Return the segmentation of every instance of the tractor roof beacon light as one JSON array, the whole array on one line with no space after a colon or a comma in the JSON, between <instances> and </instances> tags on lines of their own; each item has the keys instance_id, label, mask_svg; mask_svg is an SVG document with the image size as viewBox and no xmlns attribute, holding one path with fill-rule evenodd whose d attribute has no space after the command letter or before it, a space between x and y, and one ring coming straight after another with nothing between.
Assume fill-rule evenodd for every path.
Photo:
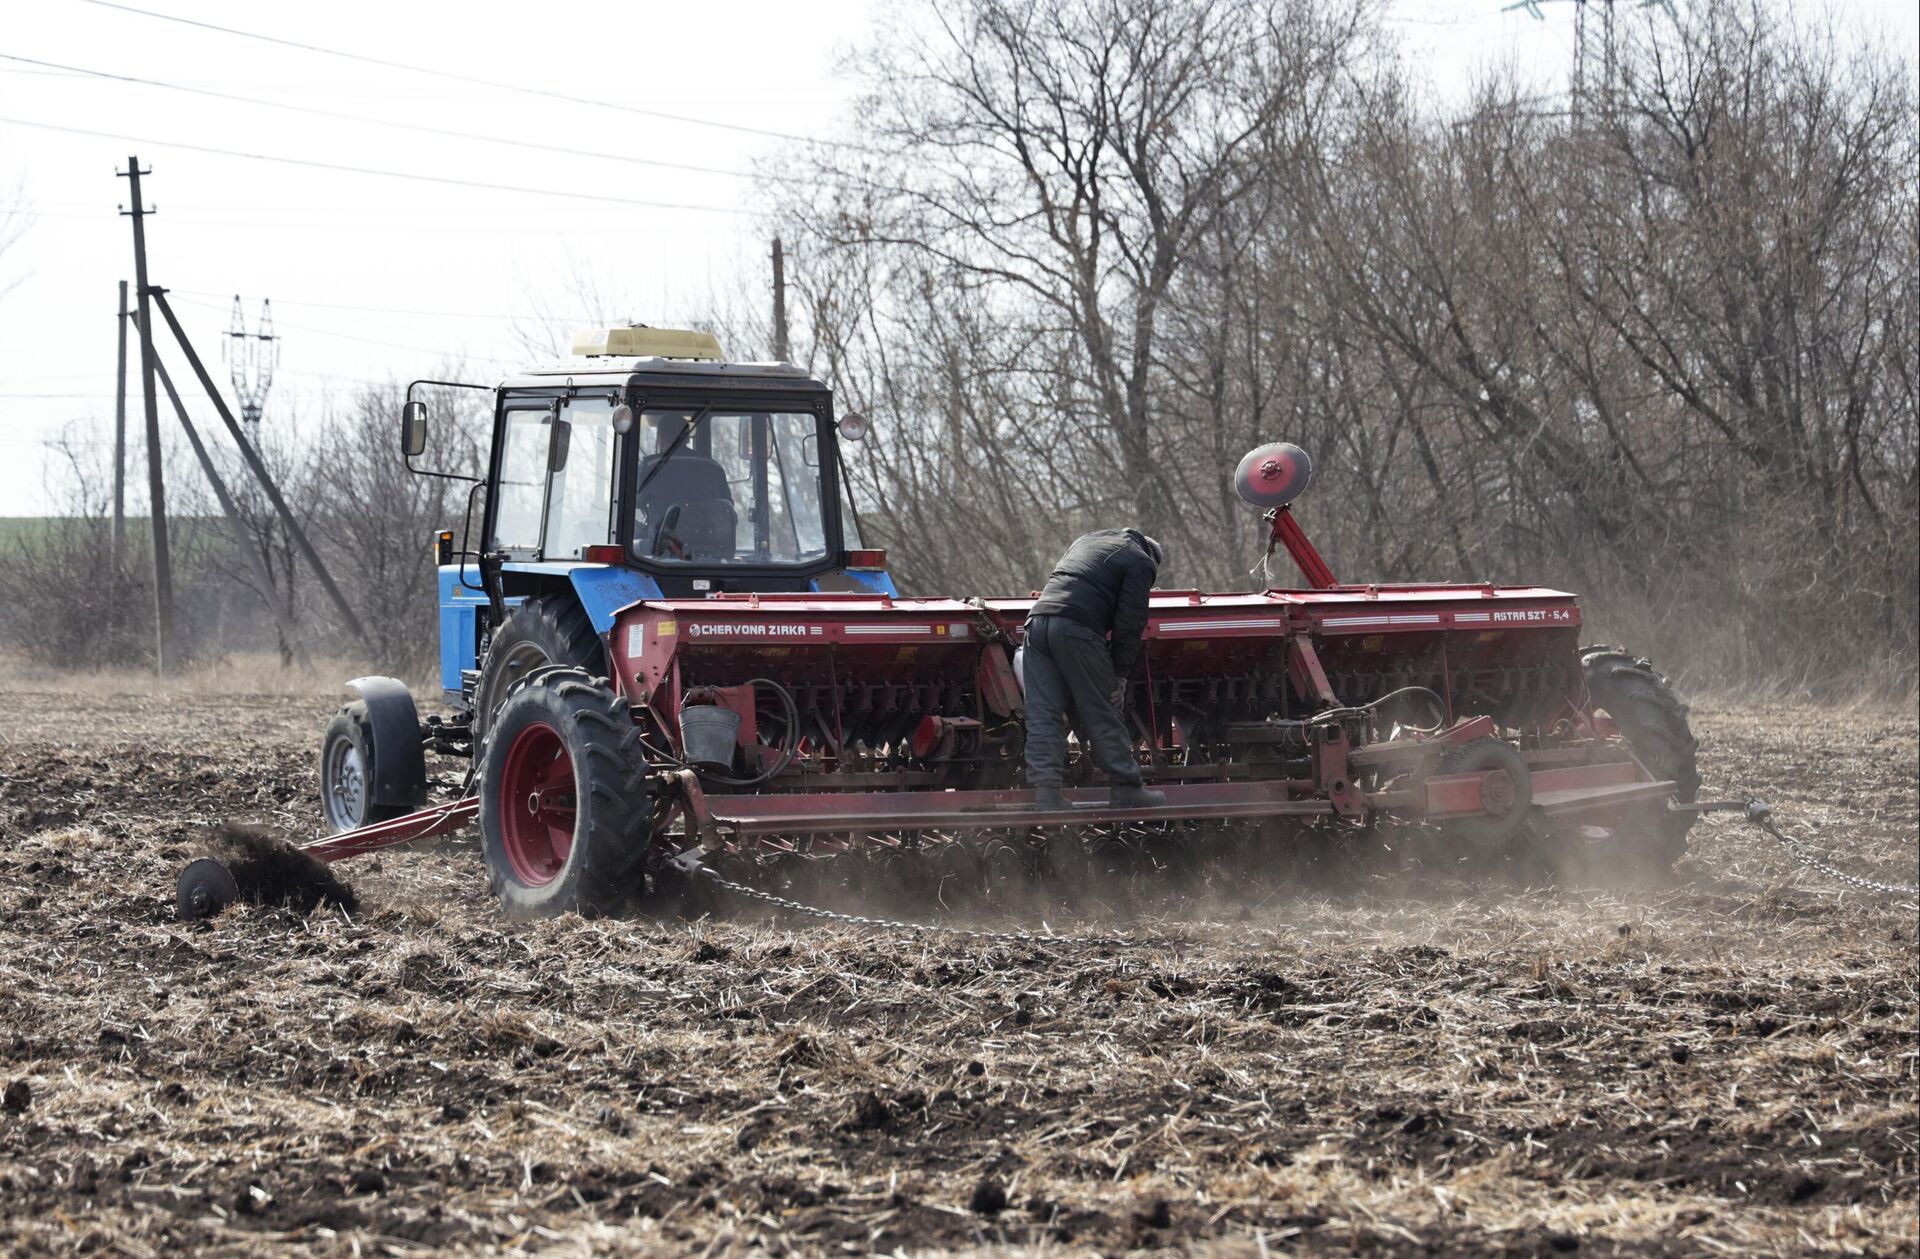
<instances>
[{"instance_id":1,"label":"tractor roof beacon light","mask_svg":"<svg viewBox=\"0 0 1920 1259\"><path fill-rule=\"evenodd\" d=\"M1307 488L1312 474L1312 460L1304 450L1290 443L1278 442L1256 448L1242 458L1234 475L1234 486L1240 498L1257 507L1272 509L1286 506Z\"/></svg>"},{"instance_id":2,"label":"tractor roof beacon light","mask_svg":"<svg viewBox=\"0 0 1920 1259\"><path fill-rule=\"evenodd\" d=\"M719 362L725 358L717 338L710 333L635 325L629 327L587 331L576 335L572 353L577 356L644 357Z\"/></svg>"}]
</instances>

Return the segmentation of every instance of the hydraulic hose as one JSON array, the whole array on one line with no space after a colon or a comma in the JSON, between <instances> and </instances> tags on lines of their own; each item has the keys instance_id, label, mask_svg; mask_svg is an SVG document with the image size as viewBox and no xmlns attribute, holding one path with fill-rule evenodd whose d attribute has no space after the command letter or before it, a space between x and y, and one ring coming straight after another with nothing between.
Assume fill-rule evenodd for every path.
<instances>
[{"instance_id":1,"label":"hydraulic hose","mask_svg":"<svg viewBox=\"0 0 1920 1259\"><path fill-rule=\"evenodd\" d=\"M1398 698L1415 695L1424 696L1433 706L1434 712L1438 720L1435 725L1427 727L1407 727L1418 733L1434 733L1444 723L1445 703L1437 693L1424 686L1408 686L1399 688L1363 705L1325 710L1307 719L1308 724L1319 724L1367 714Z\"/></svg>"}]
</instances>

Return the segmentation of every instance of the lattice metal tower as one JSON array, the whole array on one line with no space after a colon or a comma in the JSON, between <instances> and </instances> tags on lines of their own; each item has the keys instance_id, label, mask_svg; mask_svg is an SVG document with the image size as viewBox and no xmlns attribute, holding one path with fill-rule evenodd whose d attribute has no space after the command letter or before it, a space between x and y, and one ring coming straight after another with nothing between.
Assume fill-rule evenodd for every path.
<instances>
[{"instance_id":1,"label":"lattice metal tower","mask_svg":"<svg viewBox=\"0 0 1920 1259\"><path fill-rule=\"evenodd\" d=\"M274 333L269 300L263 299L259 319L252 333L246 329L240 295L235 295L230 326L223 348L230 370L230 377L241 411L241 419L252 431L257 431L271 387L279 353L279 340Z\"/></svg>"},{"instance_id":2,"label":"lattice metal tower","mask_svg":"<svg viewBox=\"0 0 1920 1259\"><path fill-rule=\"evenodd\" d=\"M1612 112L1617 85L1618 61L1616 39L1615 0L1575 0L1575 40L1572 86L1574 108L1582 113L1593 111L1605 116ZM1598 7L1598 32L1589 31L1589 9ZM1599 63L1597 85L1589 68L1596 59Z\"/></svg>"},{"instance_id":3,"label":"lattice metal tower","mask_svg":"<svg viewBox=\"0 0 1920 1259\"><path fill-rule=\"evenodd\" d=\"M1574 47L1570 86L1572 109L1576 118L1591 115L1609 117L1616 108L1620 86L1621 60L1617 31L1616 9L1621 0L1570 0L1575 10ZM1544 5L1562 0L1516 0L1502 6L1503 11L1521 11L1537 20L1545 21ZM1660 10L1677 22L1674 0L1632 0L1635 8Z\"/></svg>"}]
</instances>

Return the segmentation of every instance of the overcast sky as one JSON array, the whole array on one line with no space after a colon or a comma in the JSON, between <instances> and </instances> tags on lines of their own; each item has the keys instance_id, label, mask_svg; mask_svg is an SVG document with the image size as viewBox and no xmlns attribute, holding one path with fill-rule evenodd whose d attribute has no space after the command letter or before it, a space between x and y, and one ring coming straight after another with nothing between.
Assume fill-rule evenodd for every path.
<instances>
[{"instance_id":1,"label":"overcast sky","mask_svg":"<svg viewBox=\"0 0 1920 1259\"><path fill-rule=\"evenodd\" d=\"M571 326L582 276L634 320L673 326L699 317L719 294L764 282L766 243L758 234L749 168L794 136L829 134L843 121L855 86L840 68L877 11L868 0L553 8L495 2L266 5L228 0L130 0L126 8L79 0L4 0L0 68L0 218L21 233L0 264L0 516L48 511L46 439L62 430L111 446L117 280L133 278L125 180L114 175L135 152L145 166L151 280L176 294L175 307L224 389L221 349L237 293L251 322L269 297L282 350L265 424L298 424L366 380L412 379L457 356L483 381L516 366L541 315ZM1503 0L1392 0L1392 28L1444 93L1493 61L1510 61L1543 84L1562 85L1572 46L1572 4L1545 2L1546 21L1502 9ZM578 103L274 44L133 12L128 8L604 104ZM1915 0L1856 5L1911 57L1920 31ZM140 510L138 365L130 369L130 510ZM576 155L381 126L381 121L585 151ZM713 167L711 174L647 162Z\"/></svg>"}]
</instances>

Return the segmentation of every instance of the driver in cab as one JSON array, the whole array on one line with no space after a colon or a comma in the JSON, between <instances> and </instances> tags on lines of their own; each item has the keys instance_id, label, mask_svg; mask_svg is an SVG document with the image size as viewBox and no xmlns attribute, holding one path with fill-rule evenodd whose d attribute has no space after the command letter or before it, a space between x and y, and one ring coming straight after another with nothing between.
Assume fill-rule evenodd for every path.
<instances>
[{"instance_id":1,"label":"driver in cab","mask_svg":"<svg viewBox=\"0 0 1920 1259\"><path fill-rule=\"evenodd\" d=\"M687 414L661 417L654 450L642 458L638 482L635 537L642 555L673 560L726 559L733 555L736 520L728 478L720 463L695 448Z\"/></svg>"}]
</instances>

